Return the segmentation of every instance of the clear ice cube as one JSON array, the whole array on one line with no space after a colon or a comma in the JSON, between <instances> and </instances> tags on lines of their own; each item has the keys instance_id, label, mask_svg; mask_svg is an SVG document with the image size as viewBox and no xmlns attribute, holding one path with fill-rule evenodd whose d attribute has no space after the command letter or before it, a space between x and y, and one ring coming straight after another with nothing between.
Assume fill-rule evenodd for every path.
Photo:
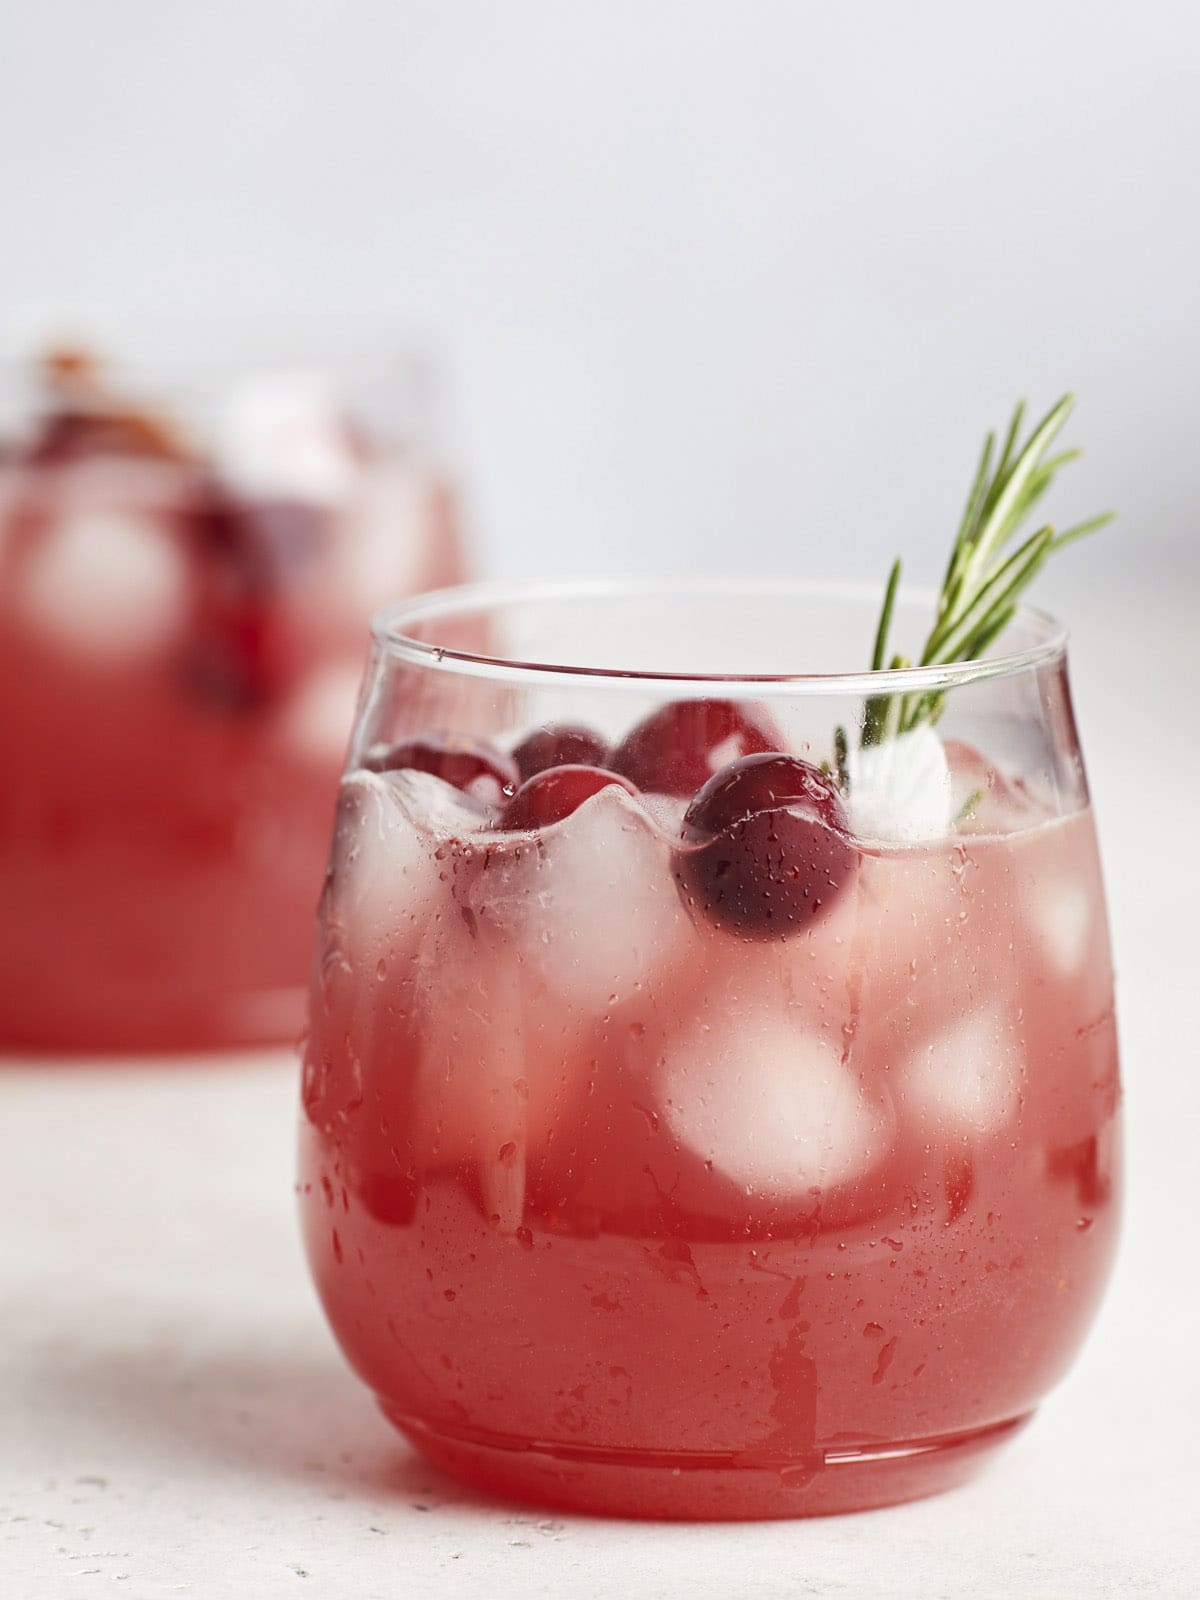
<instances>
[{"instance_id":1,"label":"clear ice cube","mask_svg":"<svg viewBox=\"0 0 1200 1600\"><path fill-rule=\"evenodd\" d=\"M665 1047L658 1088L662 1114L676 1137L705 1162L752 1194L773 1198L841 1185L870 1169L887 1153L891 1138L891 1110L871 1098L842 1060L839 1048L766 1000L730 995L730 1004L708 1005L704 1018Z\"/></svg>"},{"instance_id":2,"label":"clear ice cube","mask_svg":"<svg viewBox=\"0 0 1200 1600\"><path fill-rule=\"evenodd\" d=\"M600 791L565 820L537 834L497 838L487 873L478 877L472 890L474 909L501 926L529 973L543 980L558 999L595 1017L636 994L684 957L694 936L672 877L670 850L636 800L614 786Z\"/></svg>"},{"instance_id":3,"label":"clear ice cube","mask_svg":"<svg viewBox=\"0 0 1200 1600\"><path fill-rule=\"evenodd\" d=\"M408 956L430 923L452 908L439 851L447 839L468 835L478 824L478 814L457 790L431 775L411 771L384 775L358 771L344 781L340 798L333 901L328 914L344 931L355 967L362 963L361 982L369 982L369 961Z\"/></svg>"},{"instance_id":4,"label":"clear ice cube","mask_svg":"<svg viewBox=\"0 0 1200 1600\"><path fill-rule=\"evenodd\" d=\"M976 748L962 741L948 740L944 746L950 775L952 814L956 831L965 834L1005 834L1027 829L1045 817L1044 809L1020 783L1009 779Z\"/></svg>"},{"instance_id":5,"label":"clear ice cube","mask_svg":"<svg viewBox=\"0 0 1200 1600\"><path fill-rule=\"evenodd\" d=\"M994 1133L1011 1119L1019 1105L1023 1060L1014 1020L1004 1005L991 1004L925 1039L911 1055L901 1075L903 1105L923 1121L931 1120L942 1129L977 1134Z\"/></svg>"},{"instance_id":6,"label":"clear ice cube","mask_svg":"<svg viewBox=\"0 0 1200 1600\"><path fill-rule=\"evenodd\" d=\"M169 530L150 514L109 510L73 510L49 527L23 567L22 603L28 619L61 645L111 661L134 659L160 650L183 635L189 591L187 560Z\"/></svg>"},{"instance_id":7,"label":"clear ice cube","mask_svg":"<svg viewBox=\"0 0 1200 1600\"><path fill-rule=\"evenodd\" d=\"M847 810L851 828L862 839L904 843L945 837L952 818L950 777L942 742L930 726L924 725L875 745L860 747L852 744L847 754L848 778Z\"/></svg>"},{"instance_id":8,"label":"clear ice cube","mask_svg":"<svg viewBox=\"0 0 1200 1600\"><path fill-rule=\"evenodd\" d=\"M406 461L377 461L363 476L354 500L347 509L346 520L338 546L338 557L346 589L356 605L375 610L386 596L408 593L420 585L422 573L427 569L434 532L431 481Z\"/></svg>"},{"instance_id":9,"label":"clear ice cube","mask_svg":"<svg viewBox=\"0 0 1200 1600\"><path fill-rule=\"evenodd\" d=\"M1029 912L1041 952L1056 977L1067 979L1077 977L1083 972L1092 949L1095 930L1102 915L1094 885L1064 874L1041 878L1030 887Z\"/></svg>"}]
</instances>

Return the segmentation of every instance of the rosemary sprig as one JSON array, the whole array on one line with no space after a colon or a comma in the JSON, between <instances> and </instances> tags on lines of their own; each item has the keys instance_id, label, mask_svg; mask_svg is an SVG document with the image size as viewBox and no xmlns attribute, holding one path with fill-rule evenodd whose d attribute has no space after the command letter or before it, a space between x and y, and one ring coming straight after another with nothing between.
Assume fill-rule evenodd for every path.
<instances>
[{"instance_id":1,"label":"rosemary sprig","mask_svg":"<svg viewBox=\"0 0 1200 1600\"><path fill-rule=\"evenodd\" d=\"M1058 470L1080 454L1075 448L1047 457L1075 402L1069 393L1057 403L1020 446L1025 404L1017 404L997 458L995 433L986 438L944 576L934 622L918 661L922 667L979 658L1008 625L1024 592L1052 554L1113 520L1107 512L1058 532L1046 523L1009 553L1010 545L1050 486ZM865 747L939 719L945 705L945 691L869 697L865 705L859 745ZM872 652L872 671L910 665L904 657L888 654L888 640L902 568L899 559L891 567Z\"/></svg>"}]
</instances>

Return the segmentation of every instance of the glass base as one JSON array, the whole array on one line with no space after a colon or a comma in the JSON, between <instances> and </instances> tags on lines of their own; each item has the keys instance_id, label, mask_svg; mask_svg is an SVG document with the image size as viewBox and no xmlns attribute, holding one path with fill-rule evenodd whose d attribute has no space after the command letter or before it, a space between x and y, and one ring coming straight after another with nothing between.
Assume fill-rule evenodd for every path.
<instances>
[{"instance_id":1,"label":"glass base","mask_svg":"<svg viewBox=\"0 0 1200 1600\"><path fill-rule=\"evenodd\" d=\"M831 1448L793 1460L754 1454L703 1454L604 1449L530 1442L458 1426L433 1425L403 1413L381 1400L385 1415L432 1464L468 1484L507 1498L583 1513L646 1519L737 1520L787 1518L861 1511L930 1496L954 1488L977 1474L995 1451L1025 1425L1032 1412L975 1430L891 1444Z\"/></svg>"}]
</instances>

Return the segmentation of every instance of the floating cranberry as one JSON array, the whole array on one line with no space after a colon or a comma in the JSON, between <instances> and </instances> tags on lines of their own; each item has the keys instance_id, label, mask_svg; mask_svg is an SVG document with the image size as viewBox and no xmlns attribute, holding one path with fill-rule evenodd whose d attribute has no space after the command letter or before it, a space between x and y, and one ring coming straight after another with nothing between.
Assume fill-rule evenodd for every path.
<instances>
[{"instance_id":1,"label":"floating cranberry","mask_svg":"<svg viewBox=\"0 0 1200 1600\"><path fill-rule=\"evenodd\" d=\"M610 765L629 778L642 790L684 798L690 796L728 763L742 756L777 750L783 740L760 709L721 699L670 702L635 726L615 750Z\"/></svg>"},{"instance_id":2,"label":"floating cranberry","mask_svg":"<svg viewBox=\"0 0 1200 1600\"><path fill-rule=\"evenodd\" d=\"M494 804L513 796L519 785L519 773L513 760L487 741L450 733L431 733L372 751L362 763L369 771L380 772L415 770L431 774L462 791Z\"/></svg>"},{"instance_id":3,"label":"floating cranberry","mask_svg":"<svg viewBox=\"0 0 1200 1600\"><path fill-rule=\"evenodd\" d=\"M830 780L809 763L787 755L763 752L732 762L703 786L686 812L683 827L684 848L677 853L676 878L685 899L717 923L751 937L783 939L798 934L829 907L855 873L860 854L849 835L842 803Z\"/></svg>"},{"instance_id":4,"label":"floating cranberry","mask_svg":"<svg viewBox=\"0 0 1200 1600\"><path fill-rule=\"evenodd\" d=\"M511 830L545 827L562 820L571 814L588 799L606 787L617 786L631 795L637 793L632 784L622 776L594 766L579 764L554 766L536 774L520 787L507 806L502 821L502 827Z\"/></svg>"},{"instance_id":5,"label":"floating cranberry","mask_svg":"<svg viewBox=\"0 0 1200 1600\"><path fill-rule=\"evenodd\" d=\"M186 679L190 692L221 712L248 712L274 704L288 694L303 674L306 662L303 644L282 608L265 596L250 594L202 603L186 661Z\"/></svg>"},{"instance_id":6,"label":"floating cranberry","mask_svg":"<svg viewBox=\"0 0 1200 1600\"><path fill-rule=\"evenodd\" d=\"M197 598L188 663L188 681L193 691L223 711L251 710L279 700L294 688L306 667L307 652L297 630L289 599L294 572L314 560L326 528L327 514L317 507L288 503L243 503L212 486L199 489L181 514L195 552L198 572Z\"/></svg>"},{"instance_id":7,"label":"floating cranberry","mask_svg":"<svg viewBox=\"0 0 1200 1600\"><path fill-rule=\"evenodd\" d=\"M593 730L578 725L552 724L529 735L517 745L512 754L524 781L549 768L563 765L597 767L603 765L608 754L608 746Z\"/></svg>"}]
</instances>

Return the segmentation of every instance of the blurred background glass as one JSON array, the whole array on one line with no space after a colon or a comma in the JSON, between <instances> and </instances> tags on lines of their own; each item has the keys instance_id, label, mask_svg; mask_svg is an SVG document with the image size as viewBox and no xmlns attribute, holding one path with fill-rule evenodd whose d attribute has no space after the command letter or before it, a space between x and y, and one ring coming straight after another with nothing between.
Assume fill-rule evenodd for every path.
<instances>
[{"instance_id":1,"label":"blurred background glass","mask_svg":"<svg viewBox=\"0 0 1200 1600\"><path fill-rule=\"evenodd\" d=\"M180 370L112 368L79 348L9 373L10 425L0 439L0 842L0 1047L183 1048L293 1040L301 1027L313 908L323 871L337 782L364 659L367 619L392 596L460 580L465 562L449 489L418 420L420 380L405 362L380 357L354 372L299 366Z\"/></svg>"}]
</instances>

